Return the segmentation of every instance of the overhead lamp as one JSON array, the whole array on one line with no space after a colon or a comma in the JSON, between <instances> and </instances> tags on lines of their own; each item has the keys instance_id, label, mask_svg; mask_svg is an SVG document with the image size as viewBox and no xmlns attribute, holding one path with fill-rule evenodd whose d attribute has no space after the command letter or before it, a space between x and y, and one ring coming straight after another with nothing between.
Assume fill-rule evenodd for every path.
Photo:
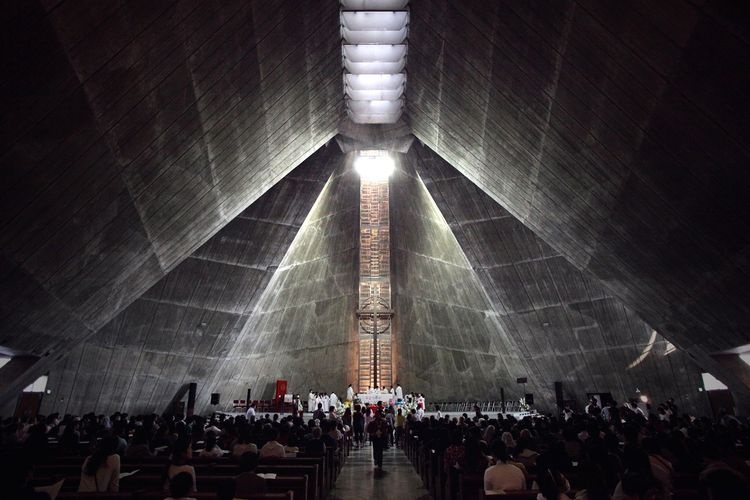
<instances>
[{"instance_id":1,"label":"overhead lamp","mask_svg":"<svg viewBox=\"0 0 750 500\"><path fill-rule=\"evenodd\" d=\"M395 169L395 163L392 157L386 151L361 151L354 161L354 168L360 176L361 179L367 181L386 181Z\"/></svg>"}]
</instances>

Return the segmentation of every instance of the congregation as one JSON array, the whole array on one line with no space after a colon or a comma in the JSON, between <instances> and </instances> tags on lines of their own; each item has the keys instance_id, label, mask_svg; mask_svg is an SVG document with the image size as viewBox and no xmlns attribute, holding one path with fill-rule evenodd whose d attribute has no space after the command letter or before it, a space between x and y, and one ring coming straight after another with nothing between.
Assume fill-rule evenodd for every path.
<instances>
[{"instance_id":1,"label":"congregation","mask_svg":"<svg viewBox=\"0 0 750 500\"><path fill-rule=\"evenodd\" d=\"M566 408L559 415L539 414L518 420L509 414L484 415L477 406L473 415L443 414L438 406L430 416L420 407L409 410L381 402L373 409L366 405L348 407L341 413L319 409L307 420L303 411L292 415L256 414L251 407L247 416L178 417L171 415L67 415L3 420L0 437L3 483L18 498L48 498L32 489L49 467L50 456L78 457L78 492L117 492L120 488L122 462L160 460L163 498L179 498L209 490L219 498L244 498L251 494L267 492L266 479L256 473L259 463L291 456L322 457L332 450L339 463L349 443L358 448L372 445L374 466L382 472L384 449L393 446L403 448L416 464L428 453L439 457L439 473L445 478L444 491L434 497L462 500L529 490L540 500L605 500L750 498L749 435L747 424L725 413L717 421L680 414L672 400L645 414L629 404L621 406L611 404L602 410L593 401L582 414ZM223 458L232 463L232 479L219 484L202 476L202 462ZM207 490L204 481L213 485Z\"/></svg>"},{"instance_id":2,"label":"congregation","mask_svg":"<svg viewBox=\"0 0 750 500\"><path fill-rule=\"evenodd\" d=\"M75 469L80 477L71 491L113 493L123 490L124 464L137 464L133 481L142 490L143 481L158 475L156 498L192 498L200 492L213 494L209 498L246 498L272 491L268 480L280 477L255 473L260 469L277 470L283 474L309 472L304 466L316 464L301 491L316 488L318 482L330 488L348 450L348 439L341 420L303 420L302 414L282 416L266 414L248 419L241 415L236 417L217 414L210 418L148 415L132 416L122 413L107 416L91 414L80 416L56 414L25 419L8 418L3 421L0 445L2 480L9 498L49 498L47 494L35 491L33 487L48 484L61 474L70 476ZM78 464L69 465L71 459Z\"/></svg>"},{"instance_id":3,"label":"congregation","mask_svg":"<svg viewBox=\"0 0 750 500\"><path fill-rule=\"evenodd\" d=\"M535 498L539 500L588 500L733 499L750 498L750 434L747 423L725 413L717 421L680 414L673 402L668 402L647 413L633 409L632 402L622 406L612 403L605 411L587 404L587 412L577 413L567 408L557 416L549 414L531 416L518 420L509 415L484 415L477 407L474 415L431 417L419 420L410 415L406 421L404 447L417 468L428 471L434 456L440 457L438 466L444 481L432 480L433 473L423 475L426 484L433 486L433 496L468 499L515 493L517 498Z\"/></svg>"}]
</instances>

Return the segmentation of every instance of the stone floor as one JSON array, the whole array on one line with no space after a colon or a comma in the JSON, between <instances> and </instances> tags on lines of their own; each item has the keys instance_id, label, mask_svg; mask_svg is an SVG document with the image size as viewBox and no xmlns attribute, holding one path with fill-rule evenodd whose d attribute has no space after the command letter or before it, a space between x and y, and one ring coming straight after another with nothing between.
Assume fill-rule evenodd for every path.
<instances>
[{"instance_id":1,"label":"stone floor","mask_svg":"<svg viewBox=\"0 0 750 500\"><path fill-rule=\"evenodd\" d=\"M328 500L377 499L400 500L432 500L431 495L424 487L420 478L402 450L393 447L384 451L383 472L376 472L372 456L372 448L369 444L366 448L354 449L343 467L334 487L331 491Z\"/></svg>"}]
</instances>

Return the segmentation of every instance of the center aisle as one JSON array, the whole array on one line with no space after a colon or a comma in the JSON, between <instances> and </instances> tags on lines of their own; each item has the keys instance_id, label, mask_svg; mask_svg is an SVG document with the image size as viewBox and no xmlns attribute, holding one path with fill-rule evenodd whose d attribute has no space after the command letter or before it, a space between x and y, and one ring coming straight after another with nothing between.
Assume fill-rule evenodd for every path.
<instances>
[{"instance_id":1,"label":"center aisle","mask_svg":"<svg viewBox=\"0 0 750 500\"><path fill-rule=\"evenodd\" d=\"M384 451L383 464L383 472L376 472L372 456L372 446L368 444L365 448L353 449L341 471L327 500L376 499L403 500L432 500L431 494L423 487L422 481L403 451L394 447Z\"/></svg>"}]
</instances>

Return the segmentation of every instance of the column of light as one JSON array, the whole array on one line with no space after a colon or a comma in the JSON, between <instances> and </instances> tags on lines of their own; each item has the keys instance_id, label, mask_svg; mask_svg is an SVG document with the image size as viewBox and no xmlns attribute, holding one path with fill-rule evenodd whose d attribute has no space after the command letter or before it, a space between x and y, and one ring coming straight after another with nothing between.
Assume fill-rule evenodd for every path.
<instances>
[{"instance_id":1,"label":"column of light","mask_svg":"<svg viewBox=\"0 0 750 500\"><path fill-rule=\"evenodd\" d=\"M341 0L340 22L341 26L343 81L348 116L356 123L395 123L403 113L406 78L405 67L406 63L409 14L407 8L408 0Z\"/></svg>"}]
</instances>

